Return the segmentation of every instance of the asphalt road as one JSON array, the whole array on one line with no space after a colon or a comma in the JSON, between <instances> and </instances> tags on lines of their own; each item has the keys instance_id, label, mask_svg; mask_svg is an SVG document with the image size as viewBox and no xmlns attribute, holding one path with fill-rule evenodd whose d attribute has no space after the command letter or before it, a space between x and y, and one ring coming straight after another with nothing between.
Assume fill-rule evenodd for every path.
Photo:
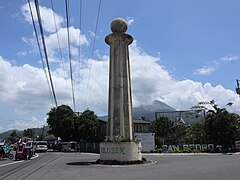
<instances>
[{"instance_id":1,"label":"asphalt road","mask_svg":"<svg viewBox=\"0 0 240 180\"><path fill-rule=\"evenodd\" d=\"M221 154L213 155L162 155L146 154L142 155L148 160L152 160L152 163L143 165L132 165L118 166L100 165L90 164L99 158L99 154L74 153L47 152L49 153L43 153L34 159L26 161L20 161L0 160L0 179L17 180L27 179L32 180L85 180L162 180L229 180L240 180L240 154L226 155Z\"/></svg>"}]
</instances>

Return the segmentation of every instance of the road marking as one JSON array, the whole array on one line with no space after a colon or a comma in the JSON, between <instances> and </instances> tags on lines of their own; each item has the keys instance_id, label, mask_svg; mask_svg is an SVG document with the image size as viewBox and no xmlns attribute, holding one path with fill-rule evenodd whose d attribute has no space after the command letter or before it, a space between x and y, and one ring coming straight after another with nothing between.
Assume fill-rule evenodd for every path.
<instances>
[{"instance_id":1,"label":"road marking","mask_svg":"<svg viewBox=\"0 0 240 180\"><path fill-rule=\"evenodd\" d=\"M1 165L0 166L1 167L2 167L14 164L19 163L25 161L23 160L19 161L17 161L5 164Z\"/></svg>"},{"instance_id":2,"label":"road marking","mask_svg":"<svg viewBox=\"0 0 240 180\"><path fill-rule=\"evenodd\" d=\"M2 167L14 164L19 163L25 161L23 160L19 160L21 161L17 161L5 164L1 165L0 166L1 167ZM39 155L36 153L34 157L30 158L33 159L34 159L38 157Z\"/></svg>"},{"instance_id":3,"label":"road marking","mask_svg":"<svg viewBox=\"0 0 240 180\"><path fill-rule=\"evenodd\" d=\"M34 159L38 157L39 156L36 152L35 155L36 156L34 156L30 159Z\"/></svg>"}]
</instances>

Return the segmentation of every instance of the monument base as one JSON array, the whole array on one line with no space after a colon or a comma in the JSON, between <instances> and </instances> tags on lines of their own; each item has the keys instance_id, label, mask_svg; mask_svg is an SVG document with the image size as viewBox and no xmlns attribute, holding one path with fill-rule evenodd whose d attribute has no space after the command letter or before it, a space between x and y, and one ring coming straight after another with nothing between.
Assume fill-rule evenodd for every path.
<instances>
[{"instance_id":1,"label":"monument base","mask_svg":"<svg viewBox=\"0 0 240 180\"><path fill-rule=\"evenodd\" d=\"M110 161L119 163L124 162L121 164L131 164L135 162L138 163L142 162L141 146L141 142L102 142L104 143L100 143L100 157L99 161L104 162L110 162Z\"/></svg>"}]
</instances>

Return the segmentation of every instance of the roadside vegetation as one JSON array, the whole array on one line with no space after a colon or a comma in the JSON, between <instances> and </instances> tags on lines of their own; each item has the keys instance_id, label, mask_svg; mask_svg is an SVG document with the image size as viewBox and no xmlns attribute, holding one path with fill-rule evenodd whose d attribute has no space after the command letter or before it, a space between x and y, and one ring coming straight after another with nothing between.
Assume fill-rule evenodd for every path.
<instances>
[{"instance_id":1,"label":"roadside vegetation","mask_svg":"<svg viewBox=\"0 0 240 180\"><path fill-rule=\"evenodd\" d=\"M192 107L192 109L196 110L196 117L198 112L205 110L205 118L200 121L187 125L185 124L177 125L166 117L160 117L154 121L152 121L148 131L155 133L156 152L163 153L163 145L173 145L180 146L186 144L208 144L221 145L222 152L236 151L235 145L235 141L240 140L240 116L237 114L228 112L226 108L221 108L213 101L208 102L201 102L196 106ZM106 141L106 137L101 133L101 127L98 121L97 116L94 112L88 109L81 113L76 113L68 105L62 105L55 108L51 108L47 114L48 116L47 120L48 126L45 126L36 133L35 129L26 129L20 134L15 131L12 132L6 140L10 143L16 143L20 137L28 137L37 140L42 140L53 141L60 137L62 141L91 142L99 142ZM171 152L200 152L196 149L184 149L174 148ZM118 137L116 141L126 141L123 137ZM228 103L226 107L233 104Z\"/></svg>"},{"instance_id":2,"label":"roadside vegetation","mask_svg":"<svg viewBox=\"0 0 240 180\"><path fill-rule=\"evenodd\" d=\"M176 125L166 117L161 117L151 123L150 131L155 133L155 140L157 147L157 152L162 152L162 146L168 144L178 145L185 144L209 144L220 145L223 152L235 151L235 141L240 139L240 116L237 114L228 112L226 108L220 108L213 100L208 103L204 102L201 102L196 106L192 108L196 110L200 110L205 109L206 114L204 120L197 122L195 122L188 126L182 125ZM180 150L176 149L174 151L180 152L184 152L187 150ZM190 149L186 151L193 152L198 152L198 150L192 150ZM232 104L229 102L228 106ZM208 108L205 106L208 105Z\"/></svg>"}]
</instances>

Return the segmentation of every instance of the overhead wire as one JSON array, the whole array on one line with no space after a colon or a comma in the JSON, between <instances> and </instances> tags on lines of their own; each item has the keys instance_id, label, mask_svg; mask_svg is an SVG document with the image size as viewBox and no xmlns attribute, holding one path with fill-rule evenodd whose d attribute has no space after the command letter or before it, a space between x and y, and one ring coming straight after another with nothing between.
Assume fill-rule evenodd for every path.
<instances>
[{"instance_id":1,"label":"overhead wire","mask_svg":"<svg viewBox=\"0 0 240 180\"><path fill-rule=\"evenodd\" d=\"M67 84L67 70L65 69L63 56L62 53L59 37L59 32L58 32L59 30L57 26L55 14L55 10L54 8L53 1L51 0L51 5L54 22L55 28L56 37L57 35L58 48L60 56L61 63L64 75L65 82L67 87L68 87Z\"/></svg>"},{"instance_id":2,"label":"overhead wire","mask_svg":"<svg viewBox=\"0 0 240 180\"><path fill-rule=\"evenodd\" d=\"M71 50L70 39L69 24L69 1L67 0L65 0L66 12L67 28L68 45L68 49L69 61L70 75L71 81L72 93L73 109L75 112L75 102L74 89L73 76L72 69L72 65Z\"/></svg>"},{"instance_id":3,"label":"overhead wire","mask_svg":"<svg viewBox=\"0 0 240 180\"><path fill-rule=\"evenodd\" d=\"M95 30L94 34L93 43L91 56L89 68L88 80L87 81L86 94L85 99L86 97L87 99L88 92L87 90L89 86L89 83L91 75L92 61L94 55L95 45L97 33L98 26L100 14L101 6L101 0L99 0L98 9L97 17L96 22ZM84 103L85 104L84 106L86 105L86 98Z\"/></svg>"},{"instance_id":4,"label":"overhead wire","mask_svg":"<svg viewBox=\"0 0 240 180\"><path fill-rule=\"evenodd\" d=\"M36 39L39 52L41 61L42 62L42 66L46 79L48 86L50 96L51 94L51 87L48 76L47 77L47 73L45 65L43 58L42 52L41 50L40 43L38 37L38 35L35 23L33 16L32 10L30 2L30 0L28 0L28 3L31 17L32 21L35 34Z\"/></svg>"},{"instance_id":5,"label":"overhead wire","mask_svg":"<svg viewBox=\"0 0 240 180\"><path fill-rule=\"evenodd\" d=\"M78 98L77 105L78 109L80 109L80 81L81 65L81 41L82 25L82 0L80 0L80 4L79 9L80 7L79 14L79 31L80 29L79 38L79 43L78 41L79 45L78 52L79 57L78 62L79 69L78 74L78 96L77 100Z\"/></svg>"},{"instance_id":6,"label":"overhead wire","mask_svg":"<svg viewBox=\"0 0 240 180\"><path fill-rule=\"evenodd\" d=\"M36 9L37 15L39 26L41 36L43 45L43 48L45 56L48 72L48 74L50 82L53 98L54 98L55 106L58 107L57 100L55 92L53 83L51 74L50 67L48 59L47 50L46 46L45 41L43 30L42 24L40 11L39 6L38 0L34 0Z\"/></svg>"},{"instance_id":7,"label":"overhead wire","mask_svg":"<svg viewBox=\"0 0 240 180\"><path fill-rule=\"evenodd\" d=\"M54 22L55 28L56 37L57 35L58 48L60 56L60 59L62 63L62 68L64 68L64 64L63 59L61 48L59 37L58 28L57 27L55 13L53 12L55 12L54 8L53 1L51 0L51 5Z\"/></svg>"}]
</instances>

